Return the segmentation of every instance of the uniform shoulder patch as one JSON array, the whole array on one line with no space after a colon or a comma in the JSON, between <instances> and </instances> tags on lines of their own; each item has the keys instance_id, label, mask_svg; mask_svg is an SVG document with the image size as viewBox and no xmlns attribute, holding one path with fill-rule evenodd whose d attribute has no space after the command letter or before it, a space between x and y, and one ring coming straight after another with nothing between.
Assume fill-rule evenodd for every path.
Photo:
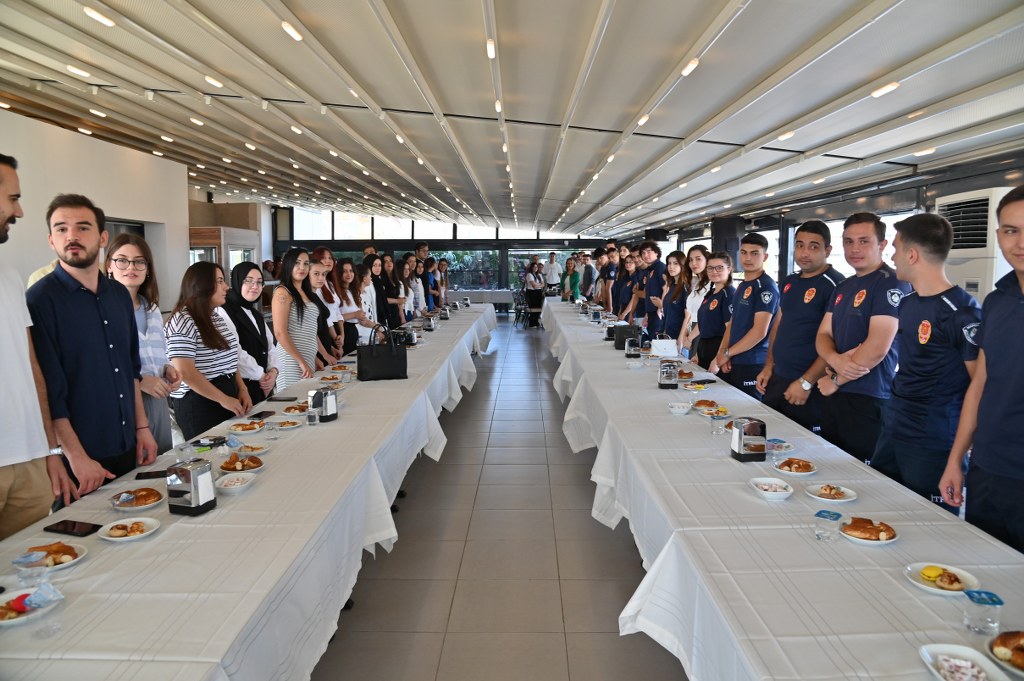
<instances>
[{"instance_id":1,"label":"uniform shoulder patch","mask_svg":"<svg viewBox=\"0 0 1024 681\"><path fill-rule=\"evenodd\" d=\"M980 322L973 322L963 327L962 332L966 340L973 345L977 345L976 336L980 327Z\"/></svg>"},{"instance_id":2,"label":"uniform shoulder patch","mask_svg":"<svg viewBox=\"0 0 1024 681\"><path fill-rule=\"evenodd\" d=\"M773 296L773 292L769 290L766 290L761 293L761 298L764 304L768 304L772 302Z\"/></svg>"},{"instance_id":3,"label":"uniform shoulder patch","mask_svg":"<svg viewBox=\"0 0 1024 681\"><path fill-rule=\"evenodd\" d=\"M903 297L903 292L899 289L893 289L887 290L886 296L888 301L892 307L898 307Z\"/></svg>"}]
</instances>

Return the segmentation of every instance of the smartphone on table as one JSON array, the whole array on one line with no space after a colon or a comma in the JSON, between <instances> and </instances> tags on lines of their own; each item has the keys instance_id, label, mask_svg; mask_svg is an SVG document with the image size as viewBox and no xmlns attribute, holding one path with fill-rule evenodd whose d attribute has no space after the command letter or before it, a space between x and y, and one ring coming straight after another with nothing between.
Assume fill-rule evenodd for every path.
<instances>
[{"instance_id":1,"label":"smartphone on table","mask_svg":"<svg viewBox=\"0 0 1024 681\"><path fill-rule=\"evenodd\" d=\"M44 531L54 533L67 535L77 537L85 537L95 533L102 527L102 525L93 523L68 519L65 519L44 527Z\"/></svg>"}]
</instances>

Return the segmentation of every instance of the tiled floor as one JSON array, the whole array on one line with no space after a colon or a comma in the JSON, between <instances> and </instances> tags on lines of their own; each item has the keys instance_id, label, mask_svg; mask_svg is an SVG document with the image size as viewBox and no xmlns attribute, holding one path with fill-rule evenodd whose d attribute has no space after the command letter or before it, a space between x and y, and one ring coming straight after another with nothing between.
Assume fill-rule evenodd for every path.
<instances>
[{"instance_id":1,"label":"tiled floor","mask_svg":"<svg viewBox=\"0 0 1024 681\"><path fill-rule=\"evenodd\" d=\"M644 574L626 522L613 532L589 517L594 485L588 479L595 452L571 453L560 429L565 410L550 385L557 364L547 352L543 331L518 329L501 320L486 356L477 358L479 380L454 413L441 416L448 443L440 463L422 457L411 467L404 486L408 494L395 517L400 537L392 553L366 559L353 594L357 607L340 615L338 633L313 673L313 681L559 681L686 680L679 661L644 635L618 636L617 617Z\"/></svg>"}]
</instances>

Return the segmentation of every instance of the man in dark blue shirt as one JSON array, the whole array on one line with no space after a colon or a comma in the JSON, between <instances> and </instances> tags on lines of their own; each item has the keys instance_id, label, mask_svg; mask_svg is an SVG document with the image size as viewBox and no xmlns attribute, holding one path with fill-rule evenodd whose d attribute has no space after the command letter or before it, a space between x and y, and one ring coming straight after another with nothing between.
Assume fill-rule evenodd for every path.
<instances>
[{"instance_id":1,"label":"man in dark blue shirt","mask_svg":"<svg viewBox=\"0 0 1024 681\"><path fill-rule=\"evenodd\" d=\"M744 272L744 280L737 288L733 298L732 317L723 336L716 361L725 381L760 401L761 393L757 391L756 378L765 365L768 349L768 335L779 301L779 293L775 281L764 271L768 244L767 239L759 233L751 232L742 237L740 245L739 259Z\"/></svg>"},{"instance_id":2,"label":"man in dark blue shirt","mask_svg":"<svg viewBox=\"0 0 1024 681\"><path fill-rule=\"evenodd\" d=\"M652 304L647 304L648 291L653 296L659 296L664 285L665 263L660 260L661 254L661 248L653 241L646 241L640 244L639 253L646 266L641 277L641 284L638 288L639 296L643 303L642 312L635 312L634 317L640 314L644 314L644 325L652 338L663 329L663 319L658 314L658 309Z\"/></svg>"},{"instance_id":3,"label":"man in dark blue shirt","mask_svg":"<svg viewBox=\"0 0 1024 681\"><path fill-rule=\"evenodd\" d=\"M81 495L92 491L109 480L126 473L139 464L151 463L157 454L157 445L149 429L141 400L139 343L132 302L127 290L118 282L99 275L98 254L107 241L103 213L85 196L58 195L48 209L49 242L60 262L55 270L31 287L26 296L33 323L32 336L47 388L49 405L56 436Z\"/></svg>"},{"instance_id":4,"label":"man in dark blue shirt","mask_svg":"<svg viewBox=\"0 0 1024 681\"><path fill-rule=\"evenodd\" d=\"M607 262L601 269L599 275L602 282L602 304L606 309L611 310L614 306L615 302L612 295L612 290L617 278L619 261L619 251L614 247L606 250Z\"/></svg>"},{"instance_id":5,"label":"man in dark blue shirt","mask_svg":"<svg viewBox=\"0 0 1024 681\"><path fill-rule=\"evenodd\" d=\"M897 349L893 341L898 327L897 310L902 297L911 290L908 284L898 281L893 270L882 261L882 252L886 245L885 224L873 213L856 213L845 220L843 235L844 256L855 271L855 276L845 280L837 286L816 338L816 349L830 369L817 383L823 397L821 436L866 463L873 454L881 428L881 411L890 394L897 361Z\"/></svg>"},{"instance_id":6,"label":"man in dark blue shirt","mask_svg":"<svg viewBox=\"0 0 1024 681\"><path fill-rule=\"evenodd\" d=\"M966 520L1024 553L1024 505L1021 501L1021 492L1024 487L1024 404L1024 362L1021 355L1021 341L1024 337L1024 185L1007 193L997 207L998 228L996 234L999 247L1012 271L997 282L995 290L989 293L983 303L982 325L976 337L980 350L975 373L965 396L958 429L939 488L947 505L958 506L963 502L963 482L962 465L966 452L972 449L966 480L969 497L966 512Z\"/></svg>"},{"instance_id":7,"label":"man in dark blue shirt","mask_svg":"<svg viewBox=\"0 0 1024 681\"><path fill-rule=\"evenodd\" d=\"M955 514L958 509L943 503L938 488L955 435L964 394L975 371L978 349L975 338L981 319L981 311L975 299L948 280L944 265L953 242L953 229L948 221L935 214L925 213L912 216L896 224L895 251L893 258L898 278L914 288L900 302L897 338L899 367L892 386L892 395L883 410L883 425L871 462L872 467Z\"/></svg>"},{"instance_id":8,"label":"man in dark blue shirt","mask_svg":"<svg viewBox=\"0 0 1024 681\"><path fill-rule=\"evenodd\" d=\"M825 362L817 354L814 340L835 288L845 277L828 264L827 259L832 251L830 230L823 221L811 220L804 223L796 230L794 244L794 259L801 271L790 275L781 283L780 306L773 323L765 366L757 377L757 388L764 396L764 403L813 432L820 432L821 395L814 383L825 374Z\"/></svg>"}]
</instances>

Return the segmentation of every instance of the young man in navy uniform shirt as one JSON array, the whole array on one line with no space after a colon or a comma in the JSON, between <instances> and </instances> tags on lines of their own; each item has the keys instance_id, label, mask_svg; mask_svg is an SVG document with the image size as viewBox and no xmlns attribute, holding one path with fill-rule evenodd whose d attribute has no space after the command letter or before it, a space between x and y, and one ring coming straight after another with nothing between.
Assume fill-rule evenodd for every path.
<instances>
[{"instance_id":1,"label":"young man in navy uniform shirt","mask_svg":"<svg viewBox=\"0 0 1024 681\"><path fill-rule=\"evenodd\" d=\"M967 450L972 449L965 483L970 496L966 510L966 520L1024 553L1024 505L1021 501L1021 492L1024 487L1024 405L1024 363L1021 356L1021 341L1024 337L1024 185L1007 193L997 208L998 226L996 236L1001 252L1013 270L998 281L983 303L983 321L976 338L980 350L975 373L965 396L958 429L939 488L947 505L958 506L963 502L962 488L964 480L961 467Z\"/></svg>"},{"instance_id":2,"label":"young man in navy uniform shirt","mask_svg":"<svg viewBox=\"0 0 1024 681\"><path fill-rule=\"evenodd\" d=\"M885 224L873 213L855 213L844 222L843 242L845 259L855 269L855 275L838 284L817 335L816 350L830 369L818 381L818 388L824 397L822 409L822 436L862 461L869 461L874 451L881 428L881 411L890 394L897 361L897 349L893 342L898 327L897 310L902 297L910 291L909 285L898 281L893 270L882 261L882 250L886 247Z\"/></svg>"},{"instance_id":3,"label":"young man in navy uniform shirt","mask_svg":"<svg viewBox=\"0 0 1024 681\"><path fill-rule=\"evenodd\" d=\"M660 295L664 284L664 276L666 269L665 263L660 260L662 250L654 241L646 241L641 243L639 251L642 260L646 266L641 277L641 284L638 288L639 296L638 306L642 302L642 312L634 312L634 318L639 314L645 314L645 326L648 334L652 337L661 332L663 325L663 319L659 316L657 307L646 302L648 286L650 286L650 295L655 296Z\"/></svg>"},{"instance_id":4,"label":"young man in navy uniform shirt","mask_svg":"<svg viewBox=\"0 0 1024 681\"><path fill-rule=\"evenodd\" d=\"M767 239L758 232L747 233L741 240L739 258L744 274L744 281L738 286L733 299L732 318L727 326L715 361L719 368L725 381L760 401L761 395L756 388L756 378L763 368L766 360L768 348L768 333L779 302L779 293L775 282L764 270L768 244Z\"/></svg>"},{"instance_id":5,"label":"young man in navy uniform shirt","mask_svg":"<svg viewBox=\"0 0 1024 681\"><path fill-rule=\"evenodd\" d=\"M981 311L976 300L946 278L945 263L953 242L953 231L949 221L935 214L925 213L912 216L896 224L894 264L898 278L914 287L900 302L897 338L899 366L892 388L892 396L884 407L882 429L870 466L956 514L958 509L943 503L938 491L938 483L943 474L956 431L964 395L975 372L978 349L975 338L981 319Z\"/></svg>"},{"instance_id":6,"label":"young man in navy uniform shirt","mask_svg":"<svg viewBox=\"0 0 1024 681\"><path fill-rule=\"evenodd\" d=\"M821 395L814 383L825 373L825 362L816 354L815 338L835 288L845 277L828 264L827 259L832 251L830 230L823 221L811 220L804 223L796 230L794 244L794 259L801 271L790 275L781 283L780 306L773 323L765 366L757 377L757 388L764 396L765 404L812 431L820 432Z\"/></svg>"}]
</instances>

